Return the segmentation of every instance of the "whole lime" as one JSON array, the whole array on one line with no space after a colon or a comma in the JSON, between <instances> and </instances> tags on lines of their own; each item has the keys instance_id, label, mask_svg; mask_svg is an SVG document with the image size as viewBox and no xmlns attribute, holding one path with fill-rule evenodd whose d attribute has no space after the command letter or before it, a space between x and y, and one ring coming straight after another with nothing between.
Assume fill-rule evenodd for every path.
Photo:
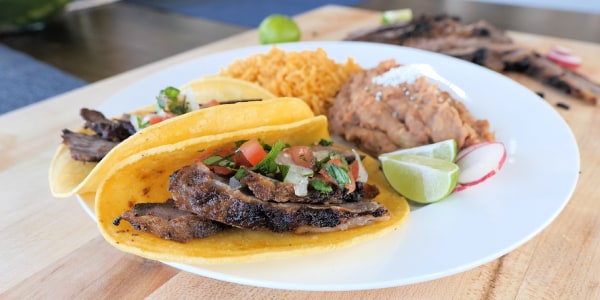
<instances>
[{"instance_id":1,"label":"whole lime","mask_svg":"<svg viewBox=\"0 0 600 300\"><path fill-rule=\"evenodd\" d=\"M291 42L299 41L301 37L301 32L296 22L287 16L279 14L274 14L265 18L260 24L258 30L260 44L269 44Z\"/></svg>"}]
</instances>

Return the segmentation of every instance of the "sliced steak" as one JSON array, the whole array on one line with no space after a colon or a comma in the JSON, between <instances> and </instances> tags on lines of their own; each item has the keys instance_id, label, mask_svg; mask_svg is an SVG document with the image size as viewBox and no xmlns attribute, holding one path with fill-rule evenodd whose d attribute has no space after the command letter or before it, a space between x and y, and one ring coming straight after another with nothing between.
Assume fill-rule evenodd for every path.
<instances>
[{"instance_id":1,"label":"sliced steak","mask_svg":"<svg viewBox=\"0 0 600 300\"><path fill-rule=\"evenodd\" d=\"M191 212L180 210L175 206L173 200L169 199L166 203L142 203L134 205L132 209L125 212L112 222L118 226L122 219L127 221L137 230L150 233L165 239L180 242L186 242L192 239L199 238L205 238L230 227L229 226L203 218Z\"/></svg>"},{"instance_id":2,"label":"sliced steak","mask_svg":"<svg viewBox=\"0 0 600 300\"><path fill-rule=\"evenodd\" d=\"M501 30L484 21L480 21L469 24L463 24L458 17L442 16L422 16L410 22L379 26L375 28L353 33L346 37L346 40L366 41L399 45L417 48L441 53L463 59L486 67L499 72L516 72L523 73L543 83L556 88L568 94L592 104L600 104L600 85L579 73L562 67L554 63L532 50L524 49L513 43L512 39Z\"/></svg>"},{"instance_id":3,"label":"sliced steak","mask_svg":"<svg viewBox=\"0 0 600 300\"><path fill-rule=\"evenodd\" d=\"M169 190L173 196L176 206L180 209L193 212L202 217L240 228L255 230L267 230L277 232L297 232L295 233L334 231L347 229L389 219L389 211L379 203L372 201L364 201L326 205L318 204L288 203L277 203L262 200L243 192L243 189L234 190L227 183L225 179L213 173L205 166L201 164L196 164L181 168L171 176Z\"/></svg>"},{"instance_id":4,"label":"sliced steak","mask_svg":"<svg viewBox=\"0 0 600 300\"><path fill-rule=\"evenodd\" d=\"M354 40L404 45L434 51L445 48L449 48L452 45L461 44L454 41L463 41L468 38L472 38L474 42L487 40L496 43L511 43L512 41L505 33L484 20L469 24L462 24L460 18L454 16L444 15L437 15L435 16L420 16L407 23L397 23L385 25L352 33L347 36L345 40Z\"/></svg>"},{"instance_id":5,"label":"sliced steak","mask_svg":"<svg viewBox=\"0 0 600 300\"><path fill-rule=\"evenodd\" d=\"M119 143L117 142L110 141L99 138L97 135L92 135L81 133L73 132L65 128L62 132L63 143L69 148L71 157L75 160L86 162L98 162L113 148Z\"/></svg>"},{"instance_id":6,"label":"sliced steak","mask_svg":"<svg viewBox=\"0 0 600 300\"><path fill-rule=\"evenodd\" d=\"M85 108L82 108L80 112L82 118L86 121L84 127L92 130L103 139L116 142L119 142L124 140L136 132L135 129L129 120L129 116L125 115L120 119L107 119L101 112Z\"/></svg>"},{"instance_id":7,"label":"sliced steak","mask_svg":"<svg viewBox=\"0 0 600 300\"><path fill-rule=\"evenodd\" d=\"M266 201L321 204L333 204L347 202L355 202L364 199L372 199L378 195L379 191L377 187L373 185L357 182L356 188L353 192L349 193L344 189L334 188L330 193L323 193L314 189L309 184L307 196L298 196L296 195L292 184L279 181L247 169L245 174L240 180L242 186L247 187L257 199Z\"/></svg>"},{"instance_id":8,"label":"sliced steak","mask_svg":"<svg viewBox=\"0 0 600 300\"><path fill-rule=\"evenodd\" d=\"M72 158L76 160L88 162L98 162L114 147L127 138L136 132L135 129L128 119L128 115L124 115L121 119L109 120L102 113L98 111L82 108L80 113L85 122L84 127L95 132L95 134L78 133L65 129L62 132L63 143L69 148Z\"/></svg>"}]
</instances>

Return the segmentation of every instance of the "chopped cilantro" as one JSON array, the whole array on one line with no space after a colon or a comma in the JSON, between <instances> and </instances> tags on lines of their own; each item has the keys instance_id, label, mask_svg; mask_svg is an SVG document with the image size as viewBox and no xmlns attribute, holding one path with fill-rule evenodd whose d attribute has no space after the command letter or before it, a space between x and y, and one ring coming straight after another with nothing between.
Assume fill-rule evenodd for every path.
<instances>
[{"instance_id":1,"label":"chopped cilantro","mask_svg":"<svg viewBox=\"0 0 600 300\"><path fill-rule=\"evenodd\" d=\"M327 163L324 168L325 172L330 176L332 177L332 178L339 187L344 187L345 184L349 184L351 183L351 179L347 169L336 165L332 163Z\"/></svg>"},{"instance_id":2,"label":"chopped cilantro","mask_svg":"<svg viewBox=\"0 0 600 300\"><path fill-rule=\"evenodd\" d=\"M235 167L235 163L228 158L224 157L226 158L216 155L211 155L202 161L205 165L210 166L220 166L229 168L233 168Z\"/></svg>"},{"instance_id":3,"label":"chopped cilantro","mask_svg":"<svg viewBox=\"0 0 600 300\"><path fill-rule=\"evenodd\" d=\"M235 179L239 181L240 180L247 174L247 169L243 168L239 168L236 172L234 176Z\"/></svg>"},{"instance_id":4,"label":"chopped cilantro","mask_svg":"<svg viewBox=\"0 0 600 300\"><path fill-rule=\"evenodd\" d=\"M318 143L318 145L323 146L330 146L334 144L333 141L325 139L321 139Z\"/></svg>"},{"instance_id":5,"label":"chopped cilantro","mask_svg":"<svg viewBox=\"0 0 600 300\"><path fill-rule=\"evenodd\" d=\"M276 156L280 153L283 148L283 144L282 141L278 141L275 145L272 146L270 150L267 154L265 158L257 164L254 168L255 171L261 174L266 175L275 174L278 169L278 165L275 161Z\"/></svg>"},{"instance_id":6,"label":"chopped cilantro","mask_svg":"<svg viewBox=\"0 0 600 300\"><path fill-rule=\"evenodd\" d=\"M143 118L139 116L135 115L136 126L135 126L137 129L138 130L148 127L150 125L149 122L150 121L144 121L144 118Z\"/></svg>"},{"instance_id":7,"label":"chopped cilantro","mask_svg":"<svg viewBox=\"0 0 600 300\"><path fill-rule=\"evenodd\" d=\"M289 171L290 167L291 166L285 165L278 165L279 167L279 169L281 173L281 178L285 178L287 175Z\"/></svg>"},{"instance_id":8,"label":"chopped cilantro","mask_svg":"<svg viewBox=\"0 0 600 300\"><path fill-rule=\"evenodd\" d=\"M333 189L329 184L322 180L312 180L308 182L314 189L324 194L330 193Z\"/></svg>"},{"instance_id":9,"label":"chopped cilantro","mask_svg":"<svg viewBox=\"0 0 600 300\"><path fill-rule=\"evenodd\" d=\"M157 97L157 110L161 110L166 112L170 112L176 115L184 114L190 111L191 109L189 105L185 99L179 99L180 92L179 89L172 87L168 87L160 91Z\"/></svg>"},{"instance_id":10,"label":"chopped cilantro","mask_svg":"<svg viewBox=\"0 0 600 300\"><path fill-rule=\"evenodd\" d=\"M321 160L315 162L315 165L317 169L323 169L330 160L337 158L341 162L343 166L347 168L348 167L348 163L344 156L338 153L334 152L330 152L327 157Z\"/></svg>"}]
</instances>

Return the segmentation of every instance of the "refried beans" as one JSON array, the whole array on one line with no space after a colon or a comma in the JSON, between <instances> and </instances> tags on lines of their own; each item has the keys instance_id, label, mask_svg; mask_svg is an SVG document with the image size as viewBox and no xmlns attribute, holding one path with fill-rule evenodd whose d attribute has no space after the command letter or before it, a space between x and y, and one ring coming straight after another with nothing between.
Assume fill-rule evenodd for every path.
<instances>
[{"instance_id":1,"label":"refried beans","mask_svg":"<svg viewBox=\"0 0 600 300\"><path fill-rule=\"evenodd\" d=\"M372 79L394 68L401 66L393 60L387 60L380 63L377 67L353 74L341 87L328 114L331 132L358 146L362 150L374 156L388 152L437 142L449 139L455 139L459 149L484 141L493 141L495 138L487 120L476 120L461 102L453 98L451 94L440 89L437 84L430 83L422 76L413 83L401 83L395 86L374 84Z\"/></svg>"}]
</instances>

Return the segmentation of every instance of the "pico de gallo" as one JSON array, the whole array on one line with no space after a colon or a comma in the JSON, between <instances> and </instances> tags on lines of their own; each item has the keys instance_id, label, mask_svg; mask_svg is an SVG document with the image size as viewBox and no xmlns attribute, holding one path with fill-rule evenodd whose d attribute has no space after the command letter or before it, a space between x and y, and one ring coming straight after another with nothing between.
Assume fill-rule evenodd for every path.
<instances>
[{"instance_id":1,"label":"pico de gallo","mask_svg":"<svg viewBox=\"0 0 600 300\"><path fill-rule=\"evenodd\" d=\"M142 116L131 114L130 117L130 121L134 128L138 131L142 129L178 115L182 115L198 109L214 106L219 104L219 102L215 100L210 101L201 105L197 102L193 90L189 89L180 90L174 87L167 87L159 92L159 94L156 98L155 112Z\"/></svg>"},{"instance_id":2,"label":"pico de gallo","mask_svg":"<svg viewBox=\"0 0 600 300\"><path fill-rule=\"evenodd\" d=\"M335 187L351 193L356 189L356 182L366 183L368 175L361 161L360 155L355 151L350 152L333 147L331 141L322 140L314 145L304 146L290 146L279 141L272 145L264 143L257 139L251 139L237 142L230 147L226 147L210 150L202 151L196 162L204 164L215 173L224 176L230 176L229 183L232 187L239 187L241 178L250 170L276 180L293 185L296 196L307 196L309 187L325 194L330 193Z\"/></svg>"}]
</instances>

